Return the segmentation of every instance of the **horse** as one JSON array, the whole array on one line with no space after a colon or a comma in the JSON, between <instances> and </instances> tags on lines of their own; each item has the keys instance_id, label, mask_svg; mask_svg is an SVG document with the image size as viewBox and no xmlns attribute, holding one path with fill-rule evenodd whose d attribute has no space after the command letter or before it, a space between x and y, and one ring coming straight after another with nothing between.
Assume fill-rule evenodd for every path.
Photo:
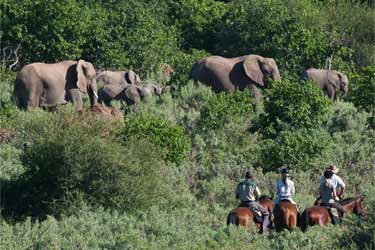
<instances>
[{"instance_id":1,"label":"horse","mask_svg":"<svg viewBox=\"0 0 375 250\"><path fill-rule=\"evenodd\" d=\"M281 231L283 229L293 230L297 227L298 217L298 211L296 205L293 204L289 201L285 201L281 200L279 204L275 206L274 211L274 223L277 231Z\"/></svg>"},{"instance_id":2,"label":"horse","mask_svg":"<svg viewBox=\"0 0 375 250\"><path fill-rule=\"evenodd\" d=\"M260 222L256 221L253 213L249 208L245 207L238 207L230 211L230 212L227 217L227 225L231 224L244 226L245 228L249 228L251 222L254 222L258 230L261 226ZM271 220L271 216L274 206L274 205L271 199L267 196L263 195L258 200L258 201L269 213L270 219L270 223L272 223Z\"/></svg>"},{"instance_id":3,"label":"horse","mask_svg":"<svg viewBox=\"0 0 375 250\"><path fill-rule=\"evenodd\" d=\"M324 226L328 224L331 220L328 208L324 206L318 206L314 206L306 209L302 214L301 219L301 230L306 231L309 226L317 225ZM357 197L344 199L338 202L338 203L342 205L345 210L345 214L349 214L353 213L359 215L365 214L362 195Z\"/></svg>"}]
</instances>

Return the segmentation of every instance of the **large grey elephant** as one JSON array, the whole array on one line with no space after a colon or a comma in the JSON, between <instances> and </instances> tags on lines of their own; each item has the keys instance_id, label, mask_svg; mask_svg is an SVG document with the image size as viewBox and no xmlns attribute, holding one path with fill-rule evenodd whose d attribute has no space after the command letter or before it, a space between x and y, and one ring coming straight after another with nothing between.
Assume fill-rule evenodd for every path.
<instances>
[{"instance_id":1,"label":"large grey elephant","mask_svg":"<svg viewBox=\"0 0 375 250\"><path fill-rule=\"evenodd\" d=\"M256 86L262 87L266 85L266 80L269 76L274 80L281 80L281 79L277 65L274 59L270 58L265 58L258 55L248 55L232 58L226 58L219 56L210 56L198 61L193 65L190 76L193 80L202 82L212 87L216 91L234 92L236 89L243 90L246 88L250 88L255 98L259 101L259 94Z\"/></svg>"},{"instance_id":2,"label":"large grey elephant","mask_svg":"<svg viewBox=\"0 0 375 250\"><path fill-rule=\"evenodd\" d=\"M114 84L119 85L136 84L140 84L141 82L140 77L132 70L128 70L130 71L104 71L100 72L97 76L97 82L101 82L105 85Z\"/></svg>"},{"instance_id":3,"label":"large grey elephant","mask_svg":"<svg viewBox=\"0 0 375 250\"><path fill-rule=\"evenodd\" d=\"M78 110L82 110L82 94L88 94L90 99L91 107L97 104L97 85L95 77L95 70L92 64L83 60L77 61L64 61L52 64L39 63L35 63L24 66L17 75L14 87L14 92L18 107L25 109L35 107L53 107L59 104L64 104L68 101L72 101Z\"/></svg>"},{"instance_id":4,"label":"large grey elephant","mask_svg":"<svg viewBox=\"0 0 375 250\"><path fill-rule=\"evenodd\" d=\"M310 79L320 87L328 96L332 100L336 100L336 93L339 89L343 91L345 97L347 94L349 89L348 85L349 85L348 77L344 74L340 72L333 70L318 69L310 68L303 73L302 78L304 80Z\"/></svg>"}]
</instances>

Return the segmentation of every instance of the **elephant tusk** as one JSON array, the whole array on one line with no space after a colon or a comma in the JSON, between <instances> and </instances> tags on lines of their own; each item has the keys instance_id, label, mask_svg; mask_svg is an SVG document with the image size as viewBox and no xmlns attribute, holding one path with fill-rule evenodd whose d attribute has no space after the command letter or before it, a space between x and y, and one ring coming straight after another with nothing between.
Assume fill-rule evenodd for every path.
<instances>
[{"instance_id":1,"label":"elephant tusk","mask_svg":"<svg viewBox=\"0 0 375 250\"><path fill-rule=\"evenodd\" d=\"M98 95L97 95L96 91L93 90L94 95L96 98L97 99L98 99Z\"/></svg>"}]
</instances>

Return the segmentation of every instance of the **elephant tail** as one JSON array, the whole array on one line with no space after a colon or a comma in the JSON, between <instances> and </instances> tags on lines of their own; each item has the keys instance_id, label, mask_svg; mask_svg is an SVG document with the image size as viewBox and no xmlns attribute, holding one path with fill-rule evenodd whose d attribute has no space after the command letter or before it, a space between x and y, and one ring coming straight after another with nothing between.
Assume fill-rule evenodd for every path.
<instances>
[{"instance_id":1,"label":"elephant tail","mask_svg":"<svg viewBox=\"0 0 375 250\"><path fill-rule=\"evenodd\" d=\"M307 81L308 79L308 74L306 69L301 75L300 78L301 81Z\"/></svg>"},{"instance_id":2,"label":"elephant tail","mask_svg":"<svg viewBox=\"0 0 375 250\"><path fill-rule=\"evenodd\" d=\"M197 77L199 73L200 67L200 62L195 62L197 63L194 63L191 70L189 75L189 79L191 79L195 81L199 80L197 78Z\"/></svg>"},{"instance_id":3,"label":"elephant tail","mask_svg":"<svg viewBox=\"0 0 375 250\"><path fill-rule=\"evenodd\" d=\"M14 83L13 95L15 102L17 106L18 107L25 110L27 109L27 101L26 90L25 90L23 81L20 79L18 75Z\"/></svg>"}]
</instances>

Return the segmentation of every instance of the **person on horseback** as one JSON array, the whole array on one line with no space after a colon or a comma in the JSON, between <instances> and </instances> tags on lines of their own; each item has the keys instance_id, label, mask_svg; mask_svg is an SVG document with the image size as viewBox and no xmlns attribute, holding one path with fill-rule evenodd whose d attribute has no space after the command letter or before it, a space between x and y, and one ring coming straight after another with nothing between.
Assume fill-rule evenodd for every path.
<instances>
[{"instance_id":1,"label":"person on horseback","mask_svg":"<svg viewBox=\"0 0 375 250\"><path fill-rule=\"evenodd\" d=\"M279 205L280 201L286 200L295 205L297 205L296 204L292 198L292 197L295 193L295 190L294 183L289 177L289 171L287 168L283 168L282 170L281 168L281 177L282 178L277 181L276 189L276 193L278 197L275 202L275 205Z\"/></svg>"},{"instance_id":2,"label":"person on horseback","mask_svg":"<svg viewBox=\"0 0 375 250\"><path fill-rule=\"evenodd\" d=\"M245 175L245 180L239 183L236 188L235 193L236 199L240 199L241 202L239 206L242 207L248 207L254 214L254 211L260 211L262 215L262 220L261 233L263 233L267 231L269 223L269 212L262 205L255 201L259 199L260 193L260 191L253 178L252 174L248 171Z\"/></svg>"},{"instance_id":3,"label":"person on horseback","mask_svg":"<svg viewBox=\"0 0 375 250\"><path fill-rule=\"evenodd\" d=\"M341 178L337 174L339 171L335 164L330 164L328 168L326 169L328 170L332 172L333 172L332 179L336 186L336 192L337 196L341 201L342 197L342 196L345 190L345 184ZM324 180L323 175L320 180L321 183L325 181Z\"/></svg>"},{"instance_id":4,"label":"person on horseback","mask_svg":"<svg viewBox=\"0 0 375 250\"><path fill-rule=\"evenodd\" d=\"M320 186L319 191L322 201L321 206L325 206L329 208L336 208L339 214L339 218L337 221L334 215L333 220L335 224L341 224L341 218L345 212L345 209L337 202L338 198L336 191L337 185L337 184L332 177L335 174L330 170L326 170L324 173L324 177L323 182L320 183Z\"/></svg>"},{"instance_id":5,"label":"person on horseback","mask_svg":"<svg viewBox=\"0 0 375 250\"><path fill-rule=\"evenodd\" d=\"M345 184L341 178L337 174L339 171L335 164L330 164L326 170L333 172L332 179L332 181L336 187L336 191L337 197L340 201L341 200L344 192L345 190ZM318 197L314 203L315 205L319 205L321 202L321 197ZM325 180L324 176L321 176L320 179L320 185L322 185L323 184Z\"/></svg>"}]
</instances>

